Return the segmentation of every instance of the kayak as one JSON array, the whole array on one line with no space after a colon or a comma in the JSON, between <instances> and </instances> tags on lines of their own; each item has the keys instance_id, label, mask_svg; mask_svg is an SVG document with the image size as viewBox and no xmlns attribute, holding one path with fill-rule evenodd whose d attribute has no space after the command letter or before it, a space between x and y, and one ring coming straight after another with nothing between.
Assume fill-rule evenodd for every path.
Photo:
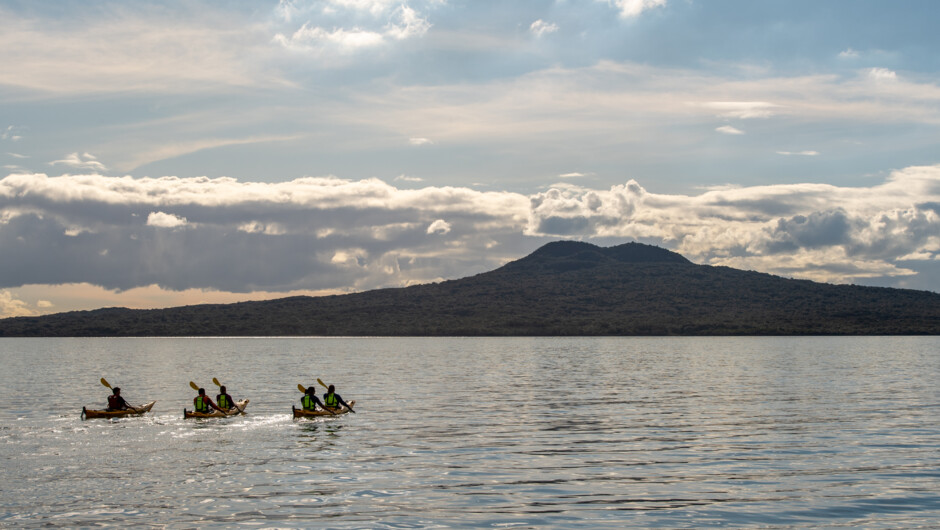
<instances>
[{"instance_id":1,"label":"kayak","mask_svg":"<svg viewBox=\"0 0 940 530\"><path fill-rule=\"evenodd\" d=\"M239 414L240 412L234 408L232 408L230 413L226 414L213 409L211 413L201 413L184 409L184 419L193 418L214 418L225 417ZM236 406L243 411L247 406L250 400L246 399L246 400L236 402Z\"/></svg>"},{"instance_id":2,"label":"kayak","mask_svg":"<svg viewBox=\"0 0 940 530\"><path fill-rule=\"evenodd\" d=\"M293 417L297 418L327 416L349 413L349 409L345 408L341 409L334 409L332 415L329 411L320 409L313 411L309 411L301 409L298 409L292 405ZM355 406L356 400L349 401L349 406Z\"/></svg>"},{"instance_id":3,"label":"kayak","mask_svg":"<svg viewBox=\"0 0 940 530\"><path fill-rule=\"evenodd\" d=\"M82 415L85 419L100 418L111 418L129 416L138 416L150 411L155 402L154 400L148 403L135 408L136 410L131 409L125 410L117 410L113 411L105 410L90 410L85 407L82 410Z\"/></svg>"}]
</instances>

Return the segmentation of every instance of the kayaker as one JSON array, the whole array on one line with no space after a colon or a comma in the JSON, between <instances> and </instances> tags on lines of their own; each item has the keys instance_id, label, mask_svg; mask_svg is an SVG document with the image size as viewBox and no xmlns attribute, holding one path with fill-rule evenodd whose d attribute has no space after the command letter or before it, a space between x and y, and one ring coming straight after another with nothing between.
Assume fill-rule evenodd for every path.
<instances>
[{"instance_id":1,"label":"kayaker","mask_svg":"<svg viewBox=\"0 0 940 530\"><path fill-rule=\"evenodd\" d=\"M235 402L233 398L227 393L225 386L220 386L219 390L220 392L217 396L216 402L220 408L227 411L235 407Z\"/></svg>"},{"instance_id":2,"label":"kayaker","mask_svg":"<svg viewBox=\"0 0 940 530\"><path fill-rule=\"evenodd\" d=\"M329 385L327 392L324 397L325 408L334 410L339 408L341 405L346 407L351 412L355 413L355 411L342 399L340 395L336 394L334 385Z\"/></svg>"},{"instance_id":3,"label":"kayaker","mask_svg":"<svg viewBox=\"0 0 940 530\"><path fill-rule=\"evenodd\" d=\"M120 394L121 391L119 387L114 387L112 390L112 395L108 396L108 411L113 411L128 410L133 408L128 404Z\"/></svg>"},{"instance_id":4,"label":"kayaker","mask_svg":"<svg viewBox=\"0 0 940 530\"><path fill-rule=\"evenodd\" d=\"M325 407L325 406L316 395L316 390L314 386L309 386L301 400L303 410L308 411L315 411L317 405L334 415L336 414L331 410Z\"/></svg>"},{"instance_id":5,"label":"kayaker","mask_svg":"<svg viewBox=\"0 0 940 530\"><path fill-rule=\"evenodd\" d=\"M194 411L201 413L210 413L210 407L215 409L223 413L228 413L215 404L205 393L205 388L199 388L197 397L194 400Z\"/></svg>"}]
</instances>

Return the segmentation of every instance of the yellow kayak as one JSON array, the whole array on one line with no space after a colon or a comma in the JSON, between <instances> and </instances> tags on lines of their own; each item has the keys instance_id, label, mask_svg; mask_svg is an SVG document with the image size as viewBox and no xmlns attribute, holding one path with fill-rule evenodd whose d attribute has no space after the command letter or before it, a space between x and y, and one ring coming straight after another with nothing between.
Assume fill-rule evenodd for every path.
<instances>
[{"instance_id":1,"label":"yellow kayak","mask_svg":"<svg viewBox=\"0 0 940 530\"><path fill-rule=\"evenodd\" d=\"M297 408L292 406L293 416L294 418L315 417L336 415L348 413L350 410L344 407L332 409L332 415L330 411L320 409L313 411L309 411ZM349 401L349 405L354 407L356 402L357 401L353 400Z\"/></svg>"},{"instance_id":2,"label":"yellow kayak","mask_svg":"<svg viewBox=\"0 0 940 530\"><path fill-rule=\"evenodd\" d=\"M213 409L212 412L206 413L191 411L184 409L184 419L193 418L214 418L225 417L238 414L243 413L250 400L246 399L246 400L236 402L237 408L229 409L229 413L224 413ZM238 409L242 410L240 413Z\"/></svg>"}]
</instances>

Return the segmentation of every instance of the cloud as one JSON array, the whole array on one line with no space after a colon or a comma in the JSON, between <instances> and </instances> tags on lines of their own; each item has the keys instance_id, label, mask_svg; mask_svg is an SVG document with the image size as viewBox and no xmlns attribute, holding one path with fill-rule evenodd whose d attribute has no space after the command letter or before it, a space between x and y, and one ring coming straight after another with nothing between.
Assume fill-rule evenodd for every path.
<instances>
[{"instance_id":1,"label":"cloud","mask_svg":"<svg viewBox=\"0 0 940 530\"><path fill-rule=\"evenodd\" d=\"M776 151L776 153L781 155L788 156L817 156L821 154L817 151L811 150L805 150L803 151L794 152L788 151Z\"/></svg>"},{"instance_id":2,"label":"cloud","mask_svg":"<svg viewBox=\"0 0 940 530\"><path fill-rule=\"evenodd\" d=\"M772 103L756 101L717 101L704 103L703 106L707 108L717 110L721 112L720 117L743 119L768 118L776 115L780 106Z\"/></svg>"},{"instance_id":3,"label":"cloud","mask_svg":"<svg viewBox=\"0 0 940 530\"><path fill-rule=\"evenodd\" d=\"M871 68L868 72L869 78L877 82L893 82L899 80L896 72L890 70L885 68Z\"/></svg>"},{"instance_id":4,"label":"cloud","mask_svg":"<svg viewBox=\"0 0 940 530\"><path fill-rule=\"evenodd\" d=\"M427 230L427 234L448 234L451 230L451 225L445 221L438 219L431 223Z\"/></svg>"},{"instance_id":5,"label":"cloud","mask_svg":"<svg viewBox=\"0 0 940 530\"><path fill-rule=\"evenodd\" d=\"M147 218L146 225L151 226L165 228L177 228L188 224L187 220L183 217L178 216L161 212L151 212Z\"/></svg>"},{"instance_id":6,"label":"cloud","mask_svg":"<svg viewBox=\"0 0 940 530\"><path fill-rule=\"evenodd\" d=\"M400 175L394 178L395 181L414 182L422 182L425 180L423 178L404 175Z\"/></svg>"},{"instance_id":7,"label":"cloud","mask_svg":"<svg viewBox=\"0 0 940 530\"><path fill-rule=\"evenodd\" d=\"M543 19L538 19L530 25L530 30L536 37L540 37L546 34L551 33L557 32L559 28L557 24L552 23L548 23L542 20Z\"/></svg>"},{"instance_id":8,"label":"cloud","mask_svg":"<svg viewBox=\"0 0 940 530\"><path fill-rule=\"evenodd\" d=\"M429 145L434 143L430 139L418 137L409 138L409 144L416 146Z\"/></svg>"},{"instance_id":9,"label":"cloud","mask_svg":"<svg viewBox=\"0 0 940 530\"><path fill-rule=\"evenodd\" d=\"M196 93L217 92L223 88L269 87L285 83L270 67L272 56L263 46L271 39L263 25L249 23L231 11L217 11L194 5L183 14L174 10L138 5L133 9L97 10L93 9L71 12L67 22L27 16L12 10L0 10L5 29L0 34L0 46L8 63L0 71L0 84L32 91L34 97L44 95L111 93Z\"/></svg>"},{"instance_id":10,"label":"cloud","mask_svg":"<svg viewBox=\"0 0 940 530\"><path fill-rule=\"evenodd\" d=\"M718 133L719 132L723 134L734 135L742 135L746 133L741 130L731 126L722 126L715 129Z\"/></svg>"},{"instance_id":11,"label":"cloud","mask_svg":"<svg viewBox=\"0 0 940 530\"><path fill-rule=\"evenodd\" d=\"M0 140L6 140L16 142L22 139L22 135L18 133L19 128L12 125L9 125L0 135Z\"/></svg>"},{"instance_id":12,"label":"cloud","mask_svg":"<svg viewBox=\"0 0 940 530\"><path fill-rule=\"evenodd\" d=\"M859 57L859 53L855 50L851 48L848 48L839 53L839 58L852 59Z\"/></svg>"},{"instance_id":13,"label":"cloud","mask_svg":"<svg viewBox=\"0 0 940 530\"><path fill-rule=\"evenodd\" d=\"M390 12L387 23L380 27L364 28L358 25L333 27L329 29L306 22L289 36L284 33L274 34L273 42L291 50L309 53L323 57L328 57L334 54L347 55L370 49L380 48L394 41L401 41L422 36L430 29L431 24L421 13L405 4L400 4ZM354 10L367 11L376 16L386 12L390 8L391 2L333 1L334 6Z\"/></svg>"},{"instance_id":14,"label":"cloud","mask_svg":"<svg viewBox=\"0 0 940 530\"><path fill-rule=\"evenodd\" d=\"M6 290L0 290L0 318L4 318L22 316L36 316L40 312L30 309L27 303L14 297L10 291Z\"/></svg>"},{"instance_id":15,"label":"cloud","mask_svg":"<svg viewBox=\"0 0 940 530\"><path fill-rule=\"evenodd\" d=\"M431 25L426 18L424 18L415 10L403 4L397 8L393 16L393 22L390 22L386 30L386 35L399 40L404 40L409 38L423 36L430 29Z\"/></svg>"},{"instance_id":16,"label":"cloud","mask_svg":"<svg viewBox=\"0 0 940 530\"><path fill-rule=\"evenodd\" d=\"M393 5L398 1L396 0L328 0L328 2L334 6L349 10L368 12L374 16L378 16L387 11Z\"/></svg>"},{"instance_id":17,"label":"cloud","mask_svg":"<svg viewBox=\"0 0 940 530\"><path fill-rule=\"evenodd\" d=\"M117 155L126 157L115 164L118 168L125 170L132 170L151 163L211 149L233 146L294 141L302 137L298 135L269 135L267 136L250 136L239 138L223 138L201 137L186 141L167 141L162 139L151 142L129 153L122 152Z\"/></svg>"},{"instance_id":18,"label":"cloud","mask_svg":"<svg viewBox=\"0 0 940 530\"><path fill-rule=\"evenodd\" d=\"M650 9L661 7L666 5L666 0L606 0L620 10L620 17L628 18L635 17Z\"/></svg>"},{"instance_id":19,"label":"cloud","mask_svg":"<svg viewBox=\"0 0 940 530\"><path fill-rule=\"evenodd\" d=\"M96 157L88 153L80 154L76 152L68 155L63 159L50 162L50 165L63 165L76 168L84 169L103 170L107 169L103 164L97 161Z\"/></svg>"},{"instance_id":20,"label":"cloud","mask_svg":"<svg viewBox=\"0 0 940 530\"><path fill-rule=\"evenodd\" d=\"M241 182L230 178L143 178L72 175L55 178L40 174L15 174L0 180L0 288L32 284L87 283L121 291L153 285L170 290L202 289L233 292L343 291L405 285L470 275L496 267L549 240L567 238L649 242L673 249L700 263L741 267L790 276L837 282L915 276L901 259L938 260L940 249L940 166L924 166L895 171L884 183L869 187L841 187L813 183L710 189L696 195L652 194L634 180L605 189L592 189L564 183L531 195L507 192L481 192L456 186L400 189L376 179L354 181L328 177L308 177L280 183Z\"/></svg>"},{"instance_id":21,"label":"cloud","mask_svg":"<svg viewBox=\"0 0 940 530\"><path fill-rule=\"evenodd\" d=\"M309 27L306 23L289 37L279 34L275 36L274 41L287 48L304 51L316 51L320 52L331 50L341 53L352 53L367 48L372 48L380 46L385 42L383 35L377 32L357 29L348 30L343 28L335 29L329 31L319 27Z\"/></svg>"},{"instance_id":22,"label":"cloud","mask_svg":"<svg viewBox=\"0 0 940 530\"><path fill-rule=\"evenodd\" d=\"M587 176L587 174L578 172L569 172L571 173L566 173L558 175L558 177L563 179L576 178L581 178Z\"/></svg>"}]
</instances>

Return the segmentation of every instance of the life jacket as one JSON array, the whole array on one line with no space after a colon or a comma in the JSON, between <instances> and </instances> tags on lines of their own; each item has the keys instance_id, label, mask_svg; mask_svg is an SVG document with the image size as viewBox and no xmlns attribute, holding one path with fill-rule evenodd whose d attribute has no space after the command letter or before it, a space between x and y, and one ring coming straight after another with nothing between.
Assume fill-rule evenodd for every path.
<instances>
[{"instance_id":1,"label":"life jacket","mask_svg":"<svg viewBox=\"0 0 940 530\"><path fill-rule=\"evenodd\" d=\"M339 402L337 396L333 393L329 393L324 395L324 404L328 407L335 408L339 407Z\"/></svg>"},{"instance_id":2,"label":"life jacket","mask_svg":"<svg viewBox=\"0 0 940 530\"><path fill-rule=\"evenodd\" d=\"M309 395L305 394L302 399L302 403L303 409L311 411L315 410L315 400Z\"/></svg>"},{"instance_id":3,"label":"life jacket","mask_svg":"<svg viewBox=\"0 0 940 530\"><path fill-rule=\"evenodd\" d=\"M202 413L209 413L209 408L208 403L204 400L203 396L197 396L195 402L195 411Z\"/></svg>"},{"instance_id":4,"label":"life jacket","mask_svg":"<svg viewBox=\"0 0 940 530\"><path fill-rule=\"evenodd\" d=\"M113 394L108 396L108 408L113 410L117 410L123 407L122 399L116 395Z\"/></svg>"},{"instance_id":5,"label":"life jacket","mask_svg":"<svg viewBox=\"0 0 940 530\"><path fill-rule=\"evenodd\" d=\"M217 405L221 408L225 410L232 408L233 406L227 394L218 394L217 397Z\"/></svg>"}]
</instances>

